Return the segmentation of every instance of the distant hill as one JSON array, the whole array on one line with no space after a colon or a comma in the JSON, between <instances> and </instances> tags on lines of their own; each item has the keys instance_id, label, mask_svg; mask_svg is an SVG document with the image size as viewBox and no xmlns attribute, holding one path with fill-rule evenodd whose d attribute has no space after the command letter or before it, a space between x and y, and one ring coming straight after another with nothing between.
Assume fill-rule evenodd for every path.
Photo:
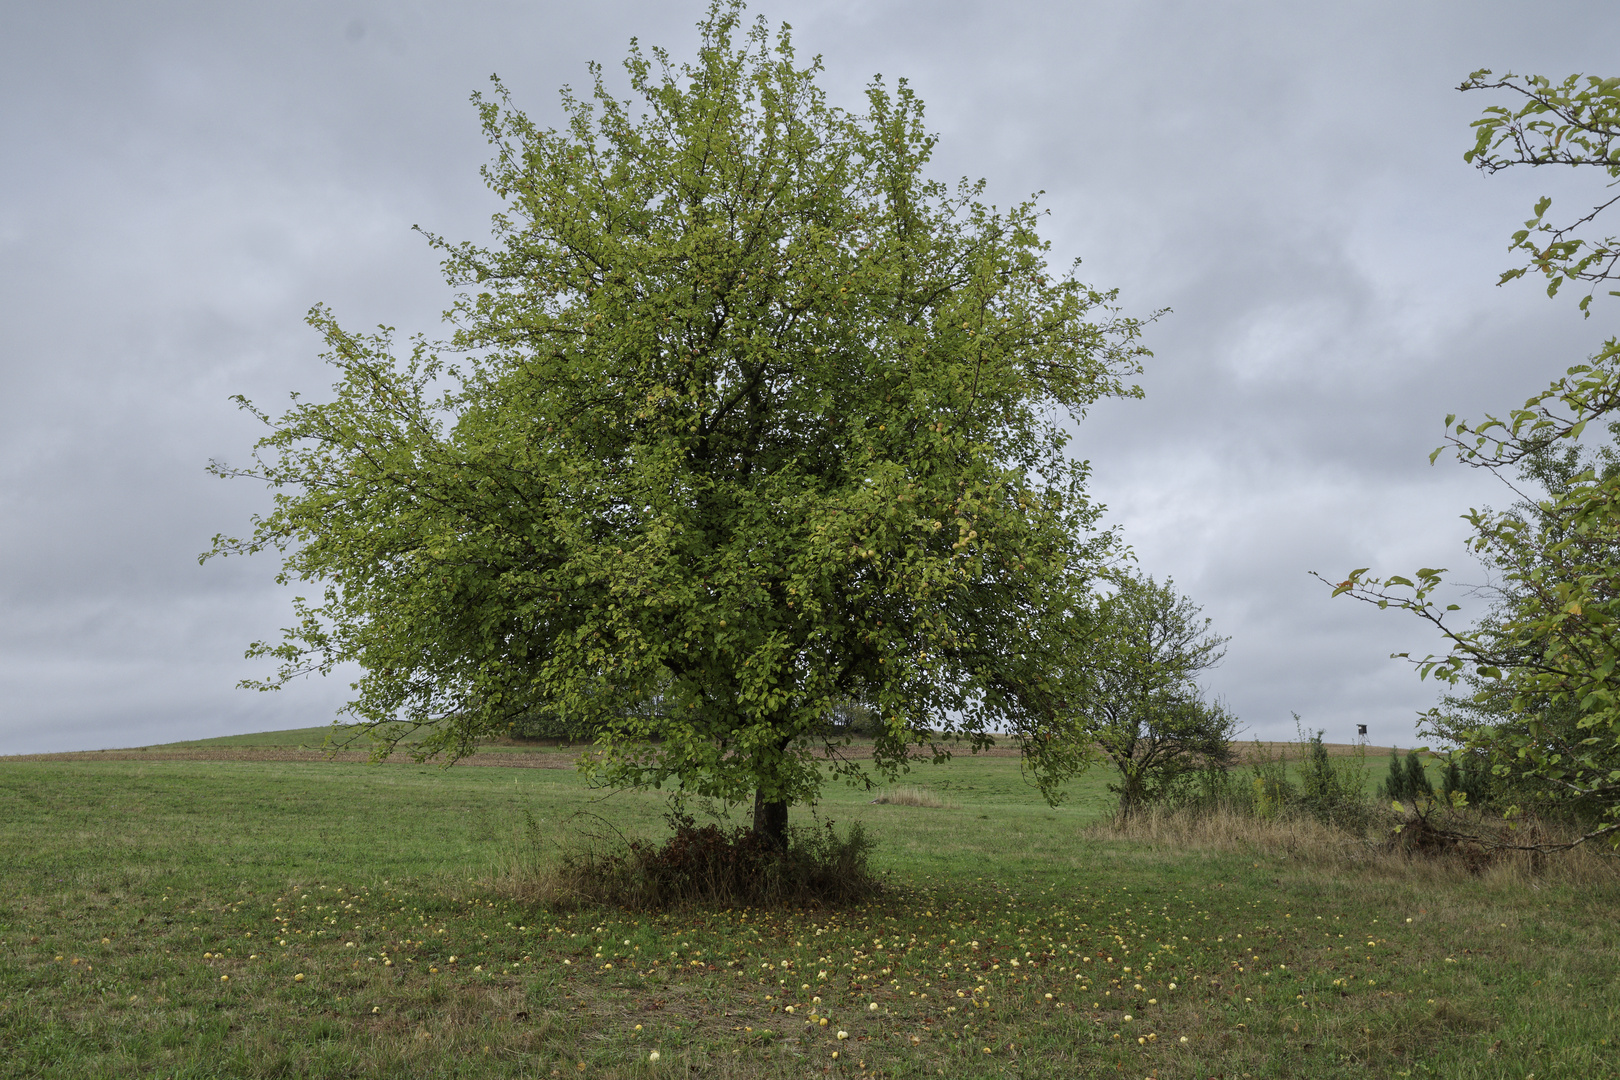
<instances>
[{"instance_id":1,"label":"distant hill","mask_svg":"<svg viewBox=\"0 0 1620 1080\"><path fill-rule=\"evenodd\" d=\"M159 750L175 750L238 747L304 747L315 749L324 747L333 729L330 725L226 736L162 744L154 744L144 749Z\"/></svg>"}]
</instances>

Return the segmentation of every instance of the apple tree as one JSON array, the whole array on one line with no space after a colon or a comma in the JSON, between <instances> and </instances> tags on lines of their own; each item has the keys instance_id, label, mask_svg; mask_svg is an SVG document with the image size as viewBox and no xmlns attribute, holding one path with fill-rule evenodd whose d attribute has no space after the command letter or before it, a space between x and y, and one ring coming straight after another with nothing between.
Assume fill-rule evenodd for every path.
<instances>
[{"instance_id":1,"label":"apple tree","mask_svg":"<svg viewBox=\"0 0 1620 1080\"><path fill-rule=\"evenodd\" d=\"M219 475L258 477L274 490L274 503L244 538L217 537L210 555L279 551L282 581L310 587L291 628L249 650L280 665L261 688L352 662L362 670L346 712L388 752L414 732L416 753L456 758L525 715L544 713L595 739L582 765L598 784L663 787L754 806L754 829L779 843L791 804L813 799L830 769L853 780L1008 735L1047 794L1090 753L1071 730L1094 621L1093 583L1117 546L1086 494L1087 466L1066 456L1066 424L1103 396L1137 394L1141 326L1102 292L1050 267L1033 200L998 210L982 201L982 183L949 186L927 176L933 142L913 91L874 80L858 113L832 107L817 82L821 65L796 59L787 29L742 21L740 3L715 3L704 19L695 63L632 46L625 65L632 99L615 98L598 67L591 96L562 95L566 125L545 130L516 108L502 85L474 99L494 154L482 175L503 204L488 244L433 238L451 290L448 341L397 348L389 332L351 333L324 307L311 312L337 380L328 400L297 399L277 416L243 401L268 426L249 467L212 466ZM855 760L828 715L854 701L872 711L877 732L869 760Z\"/></svg>"},{"instance_id":2,"label":"apple tree","mask_svg":"<svg viewBox=\"0 0 1620 1080\"><path fill-rule=\"evenodd\" d=\"M1172 579L1157 583L1150 575L1119 575L1113 596L1099 610L1097 641L1088 670L1090 691L1083 707L1088 731L1100 753L1118 775L1109 789L1119 796L1119 813L1123 818L1178 794L1201 772L1225 769L1233 760L1232 741L1238 719L1220 702L1207 700L1197 679L1223 660L1227 638L1216 634L1196 603L1178 592Z\"/></svg>"}]
</instances>

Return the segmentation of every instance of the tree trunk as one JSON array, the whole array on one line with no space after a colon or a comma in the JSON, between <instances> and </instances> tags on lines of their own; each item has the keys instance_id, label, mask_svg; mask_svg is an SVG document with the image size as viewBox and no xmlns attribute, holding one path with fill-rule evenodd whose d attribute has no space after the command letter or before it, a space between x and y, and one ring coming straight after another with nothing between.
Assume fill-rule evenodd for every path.
<instances>
[{"instance_id":1,"label":"tree trunk","mask_svg":"<svg viewBox=\"0 0 1620 1080\"><path fill-rule=\"evenodd\" d=\"M1119 789L1120 798L1119 815L1120 820L1131 818L1141 809L1145 801L1141 777L1133 770L1122 770L1122 782Z\"/></svg>"},{"instance_id":2,"label":"tree trunk","mask_svg":"<svg viewBox=\"0 0 1620 1080\"><path fill-rule=\"evenodd\" d=\"M786 829L788 817L788 803L784 801L767 801L763 791L757 789L754 812L753 832L775 850L784 850L786 846Z\"/></svg>"}]
</instances>

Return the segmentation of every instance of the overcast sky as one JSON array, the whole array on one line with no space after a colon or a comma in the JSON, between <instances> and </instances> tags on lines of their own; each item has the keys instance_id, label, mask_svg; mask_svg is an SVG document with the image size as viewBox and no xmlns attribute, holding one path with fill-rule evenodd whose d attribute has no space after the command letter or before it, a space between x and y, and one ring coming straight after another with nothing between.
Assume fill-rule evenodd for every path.
<instances>
[{"instance_id":1,"label":"overcast sky","mask_svg":"<svg viewBox=\"0 0 1620 1080\"><path fill-rule=\"evenodd\" d=\"M1511 408L1613 332L1607 309L1588 321L1529 282L1496 289L1509 234L1542 191L1573 207L1581 192L1557 175L1483 177L1462 162L1472 120L1491 99L1453 89L1471 70L1616 74L1620 5L1595 2L926 2L784 0L751 10L792 24L800 55L822 54L832 98L853 107L870 76L907 77L927 104L940 177L983 177L1002 206L1042 189L1058 266L1080 257L1085 281L1119 289L1128 312L1175 309L1150 329L1145 401L1105 402L1077 427L1077 447L1094 465L1094 488L1149 573L1172 576L1233 641L1208 683L1260 737L1293 735L1292 712L1341 741L1365 722L1375 743L1412 743L1415 716L1436 694L1388 654L1437 647L1414 618L1335 600L1307 572L1449 566L1474 581L1459 514L1505 495L1455 464L1428 465L1445 416ZM415 224L452 238L481 239L495 204L477 174L488 153L467 97L498 72L535 120L556 123L559 86L586 87L592 58L617 71L631 35L689 58L703 5L694 0L96 3L10 1L0 16L0 753L112 747L330 722L349 690L345 679L314 680L271 695L234 688L267 668L241 658L245 645L284 626L291 608L271 559L196 562L215 532L240 532L269 499L262 487L206 476L208 459L244 460L258 430L228 399L237 392L275 408L292 389L319 394L332 382L302 315L322 301L348 326L435 332L449 293Z\"/></svg>"}]
</instances>

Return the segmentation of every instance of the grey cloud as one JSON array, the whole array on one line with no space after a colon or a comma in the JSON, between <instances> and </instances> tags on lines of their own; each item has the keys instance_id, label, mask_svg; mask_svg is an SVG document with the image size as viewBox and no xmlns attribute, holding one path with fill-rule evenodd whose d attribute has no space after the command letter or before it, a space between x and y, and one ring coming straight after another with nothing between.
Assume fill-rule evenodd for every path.
<instances>
[{"instance_id":1,"label":"grey cloud","mask_svg":"<svg viewBox=\"0 0 1620 1080\"><path fill-rule=\"evenodd\" d=\"M1083 255L1082 278L1120 290L1127 311L1175 310L1148 330L1147 401L1101 403L1076 430L1075 449L1094 463L1095 489L1150 572L1173 575L1233 639L1228 660L1209 682L1260 735L1292 734L1291 709L1341 738L1355 721L1402 742L1435 693L1386 655L1435 647L1416 622L1330 600L1307 570L1465 564L1458 513L1502 494L1466 469L1426 463L1444 413L1508 408L1594 347L1605 330L1528 286L1496 290L1507 234L1542 189L1571 200L1579 189L1557 176L1479 178L1460 159L1481 100L1450 89L1474 67L1607 72L1620 14L1611 5L1482 3L993 4L799 1L758 9L794 24L801 56L822 53L833 98L854 108L871 74L908 78L928 103L941 177L984 176L1002 206L1044 188L1056 264ZM0 16L0 404L0 752L127 744L328 721L348 690L341 676L262 696L232 688L264 670L241 659L242 647L285 623L289 601L269 559L195 563L212 533L239 531L268 494L203 474L210 457L242 461L259 431L227 398L240 392L275 410L291 389L320 393L330 381L302 314L326 301L346 324L435 333L447 296L415 223L454 239L483 237L494 203L476 174L488 152L467 99L498 71L536 120L555 123L558 86L587 86L586 60L602 60L613 82L631 34L689 56L702 4L329 4L276 0L251 6L195 3L9 5Z\"/></svg>"}]
</instances>

